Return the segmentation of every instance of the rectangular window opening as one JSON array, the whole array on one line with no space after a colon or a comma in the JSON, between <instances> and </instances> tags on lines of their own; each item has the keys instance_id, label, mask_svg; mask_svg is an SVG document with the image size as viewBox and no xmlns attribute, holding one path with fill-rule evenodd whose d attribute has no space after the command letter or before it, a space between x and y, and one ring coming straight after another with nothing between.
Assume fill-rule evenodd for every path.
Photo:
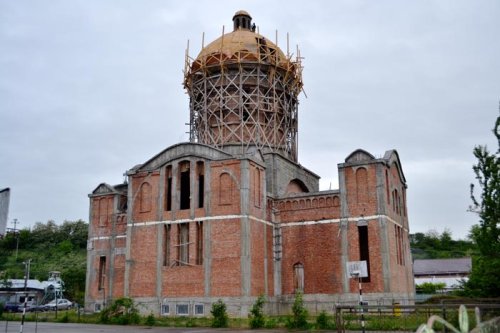
<instances>
[{"instance_id":1,"label":"rectangular window opening","mask_svg":"<svg viewBox=\"0 0 500 333\"><path fill-rule=\"evenodd\" d=\"M183 224L178 224L178 264L182 266L183 265L188 265L189 263L189 223L181 223Z\"/></svg>"},{"instance_id":2,"label":"rectangular window opening","mask_svg":"<svg viewBox=\"0 0 500 333\"><path fill-rule=\"evenodd\" d=\"M161 309L161 315L169 315L170 313L170 308L169 304L162 304Z\"/></svg>"},{"instance_id":3,"label":"rectangular window opening","mask_svg":"<svg viewBox=\"0 0 500 333\"><path fill-rule=\"evenodd\" d=\"M195 315L204 315L204 305L202 304L195 304Z\"/></svg>"},{"instance_id":4,"label":"rectangular window opening","mask_svg":"<svg viewBox=\"0 0 500 333\"><path fill-rule=\"evenodd\" d=\"M181 210L190 208L190 172L188 167L186 171L182 171L180 175L180 208Z\"/></svg>"},{"instance_id":5,"label":"rectangular window opening","mask_svg":"<svg viewBox=\"0 0 500 333\"><path fill-rule=\"evenodd\" d=\"M104 287L104 283L106 263L106 258L105 256L101 256L99 260L98 279L98 290L102 290Z\"/></svg>"},{"instance_id":6,"label":"rectangular window opening","mask_svg":"<svg viewBox=\"0 0 500 333\"><path fill-rule=\"evenodd\" d=\"M368 277L365 277L360 281L365 282L370 282L370 271L369 250L368 228L368 226L358 226L359 249L360 260L362 261L366 261L367 265Z\"/></svg>"},{"instance_id":7,"label":"rectangular window opening","mask_svg":"<svg viewBox=\"0 0 500 333\"><path fill-rule=\"evenodd\" d=\"M166 194L165 201L166 199L165 206L166 211L171 211L172 209L172 181L171 170L167 170L166 190Z\"/></svg>"},{"instance_id":8,"label":"rectangular window opening","mask_svg":"<svg viewBox=\"0 0 500 333\"><path fill-rule=\"evenodd\" d=\"M164 253L163 266L170 266L170 245L171 225L169 224L164 226Z\"/></svg>"},{"instance_id":9,"label":"rectangular window opening","mask_svg":"<svg viewBox=\"0 0 500 333\"><path fill-rule=\"evenodd\" d=\"M204 204L204 176L202 173L198 178L198 208L203 208Z\"/></svg>"},{"instance_id":10,"label":"rectangular window opening","mask_svg":"<svg viewBox=\"0 0 500 333\"><path fill-rule=\"evenodd\" d=\"M197 222L196 227L196 264L198 265L202 265L203 263L203 222Z\"/></svg>"},{"instance_id":11,"label":"rectangular window opening","mask_svg":"<svg viewBox=\"0 0 500 333\"><path fill-rule=\"evenodd\" d=\"M176 307L176 314L179 315L189 315L189 308L188 304L177 304Z\"/></svg>"},{"instance_id":12,"label":"rectangular window opening","mask_svg":"<svg viewBox=\"0 0 500 333\"><path fill-rule=\"evenodd\" d=\"M201 162L197 162L198 188L198 208L203 208L204 204L204 163L200 161Z\"/></svg>"}]
</instances>

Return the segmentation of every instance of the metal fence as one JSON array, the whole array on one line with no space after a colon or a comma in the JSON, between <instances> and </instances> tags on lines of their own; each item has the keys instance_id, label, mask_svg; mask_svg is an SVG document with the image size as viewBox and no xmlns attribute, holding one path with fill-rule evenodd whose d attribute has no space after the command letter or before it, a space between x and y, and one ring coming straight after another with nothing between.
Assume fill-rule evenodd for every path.
<instances>
[{"instance_id":1,"label":"metal fence","mask_svg":"<svg viewBox=\"0 0 500 333\"><path fill-rule=\"evenodd\" d=\"M377 330L384 331L414 331L422 324L426 323L431 316L436 315L444 319L456 327L458 327L458 311L460 304L444 303L438 304L412 305L391 305L335 306L335 310L334 319L337 332L342 333L348 330L363 330L363 327L371 331ZM480 318L480 322L484 322L496 317L500 317L500 303L477 303L473 304L465 304L468 314L469 327L476 327L477 323L476 318L476 314ZM446 332L447 328L439 323L435 325L434 330Z\"/></svg>"}]
</instances>

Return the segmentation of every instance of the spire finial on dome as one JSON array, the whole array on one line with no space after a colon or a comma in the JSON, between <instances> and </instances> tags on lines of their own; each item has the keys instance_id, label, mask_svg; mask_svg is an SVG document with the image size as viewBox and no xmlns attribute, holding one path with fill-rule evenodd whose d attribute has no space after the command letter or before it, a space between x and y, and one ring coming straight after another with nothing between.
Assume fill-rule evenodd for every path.
<instances>
[{"instance_id":1,"label":"spire finial on dome","mask_svg":"<svg viewBox=\"0 0 500 333\"><path fill-rule=\"evenodd\" d=\"M233 17L233 21L234 31L241 29L251 30L252 28L251 22L252 18L249 13L243 10L240 10L235 13Z\"/></svg>"}]
</instances>

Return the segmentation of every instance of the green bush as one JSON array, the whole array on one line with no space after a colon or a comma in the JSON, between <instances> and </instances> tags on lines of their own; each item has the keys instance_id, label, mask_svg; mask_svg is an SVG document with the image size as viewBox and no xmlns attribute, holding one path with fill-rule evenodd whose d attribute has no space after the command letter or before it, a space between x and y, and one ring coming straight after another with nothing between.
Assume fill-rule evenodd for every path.
<instances>
[{"instance_id":1,"label":"green bush","mask_svg":"<svg viewBox=\"0 0 500 333\"><path fill-rule=\"evenodd\" d=\"M69 321L68 313L66 311L62 317L57 320L57 322L64 323L68 323Z\"/></svg>"},{"instance_id":2,"label":"green bush","mask_svg":"<svg viewBox=\"0 0 500 333\"><path fill-rule=\"evenodd\" d=\"M215 328L226 327L228 326L228 316L226 310L226 306L224 302L220 299L218 301L212 304L212 306L211 313L213 317L211 326Z\"/></svg>"},{"instance_id":3,"label":"green bush","mask_svg":"<svg viewBox=\"0 0 500 333\"><path fill-rule=\"evenodd\" d=\"M269 329L273 329L278 327L278 320L275 318L270 318L265 321L264 328Z\"/></svg>"},{"instance_id":4,"label":"green bush","mask_svg":"<svg viewBox=\"0 0 500 333\"><path fill-rule=\"evenodd\" d=\"M294 303L292 307L292 316L288 318L286 326L291 329L296 329L294 328L303 329L307 329L309 325L308 324L307 319L308 313L304 306L303 302L302 293L297 292L295 298Z\"/></svg>"},{"instance_id":5,"label":"green bush","mask_svg":"<svg viewBox=\"0 0 500 333\"><path fill-rule=\"evenodd\" d=\"M132 299L124 297L115 300L112 304L101 311L100 316L100 322L102 323L121 324L119 325L137 324L140 322L140 318L138 309L136 308Z\"/></svg>"},{"instance_id":6,"label":"green bush","mask_svg":"<svg viewBox=\"0 0 500 333\"><path fill-rule=\"evenodd\" d=\"M416 290L421 293L426 294L434 294L438 291L443 289L447 286L444 282L436 283L428 282L424 282L424 283L416 285Z\"/></svg>"},{"instance_id":7,"label":"green bush","mask_svg":"<svg viewBox=\"0 0 500 333\"><path fill-rule=\"evenodd\" d=\"M0 319L3 315L4 307L4 305L1 301L0 303Z\"/></svg>"},{"instance_id":8,"label":"green bush","mask_svg":"<svg viewBox=\"0 0 500 333\"><path fill-rule=\"evenodd\" d=\"M156 319L152 313L150 313L145 319L144 323L146 324L144 325L150 326L154 326L156 323Z\"/></svg>"},{"instance_id":9,"label":"green bush","mask_svg":"<svg viewBox=\"0 0 500 333\"><path fill-rule=\"evenodd\" d=\"M261 328L263 327L265 323L265 319L263 311L263 307L265 302L265 296L261 295L257 299L250 310L249 318L250 320L249 324L252 329Z\"/></svg>"},{"instance_id":10,"label":"green bush","mask_svg":"<svg viewBox=\"0 0 500 333\"><path fill-rule=\"evenodd\" d=\"M323 310L316 319L316 328L319 329L332 329L333 327L333 325L331 320L332 318L331 317L327 315L327 313Z\"/></svg>"}]
</instances>

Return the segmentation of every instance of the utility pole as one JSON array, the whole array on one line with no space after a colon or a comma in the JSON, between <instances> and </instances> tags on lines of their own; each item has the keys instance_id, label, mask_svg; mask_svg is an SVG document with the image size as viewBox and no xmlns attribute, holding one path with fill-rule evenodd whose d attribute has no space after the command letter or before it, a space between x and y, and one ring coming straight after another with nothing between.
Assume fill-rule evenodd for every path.
<instances>
[{"instance_id":1,"label":"utility pole","mask_svg":"<svg viewBox=\"0 0 500 333\"><path fill-rule=\"evenodd\" d=\"M30 267L31 259L26 260L28 261L23 262L25 266L25 279L24 288L25 296L23 310L22 319L19 333L23 333L23 327L25 319L26 310L28 299L28 293L27 286L29 278L30 271Z\"/></svg>"},{"instance_id":2,"label":"utility pole","mask_svg":"<svg viewBox=\"0 0 500 333\"><path fill-rule=\"evenodd\" d=\"M17 262L18 255L19 239L19 233L17 229L17 224L20 224L17 219L14 219L12 223L14 224L14 226L13 231L16 236L16 244L15 261Z\"/></svg>"},{"instance_id":3,"label":"utility pole","mask_svg":"<svg viewBox=\"0 0 500 333\"><path fill-rule=\"evenodd\" d=\"M356 270L357 271L354 271L350 272L351 278L356 279L358 283L359 299L359 306L361 313L361 317L362 333L365 333L365 328L364 311L363 304L364 306L363 300L362 287L362 283L361 272Z\"/></svg>"}]
</instances>

